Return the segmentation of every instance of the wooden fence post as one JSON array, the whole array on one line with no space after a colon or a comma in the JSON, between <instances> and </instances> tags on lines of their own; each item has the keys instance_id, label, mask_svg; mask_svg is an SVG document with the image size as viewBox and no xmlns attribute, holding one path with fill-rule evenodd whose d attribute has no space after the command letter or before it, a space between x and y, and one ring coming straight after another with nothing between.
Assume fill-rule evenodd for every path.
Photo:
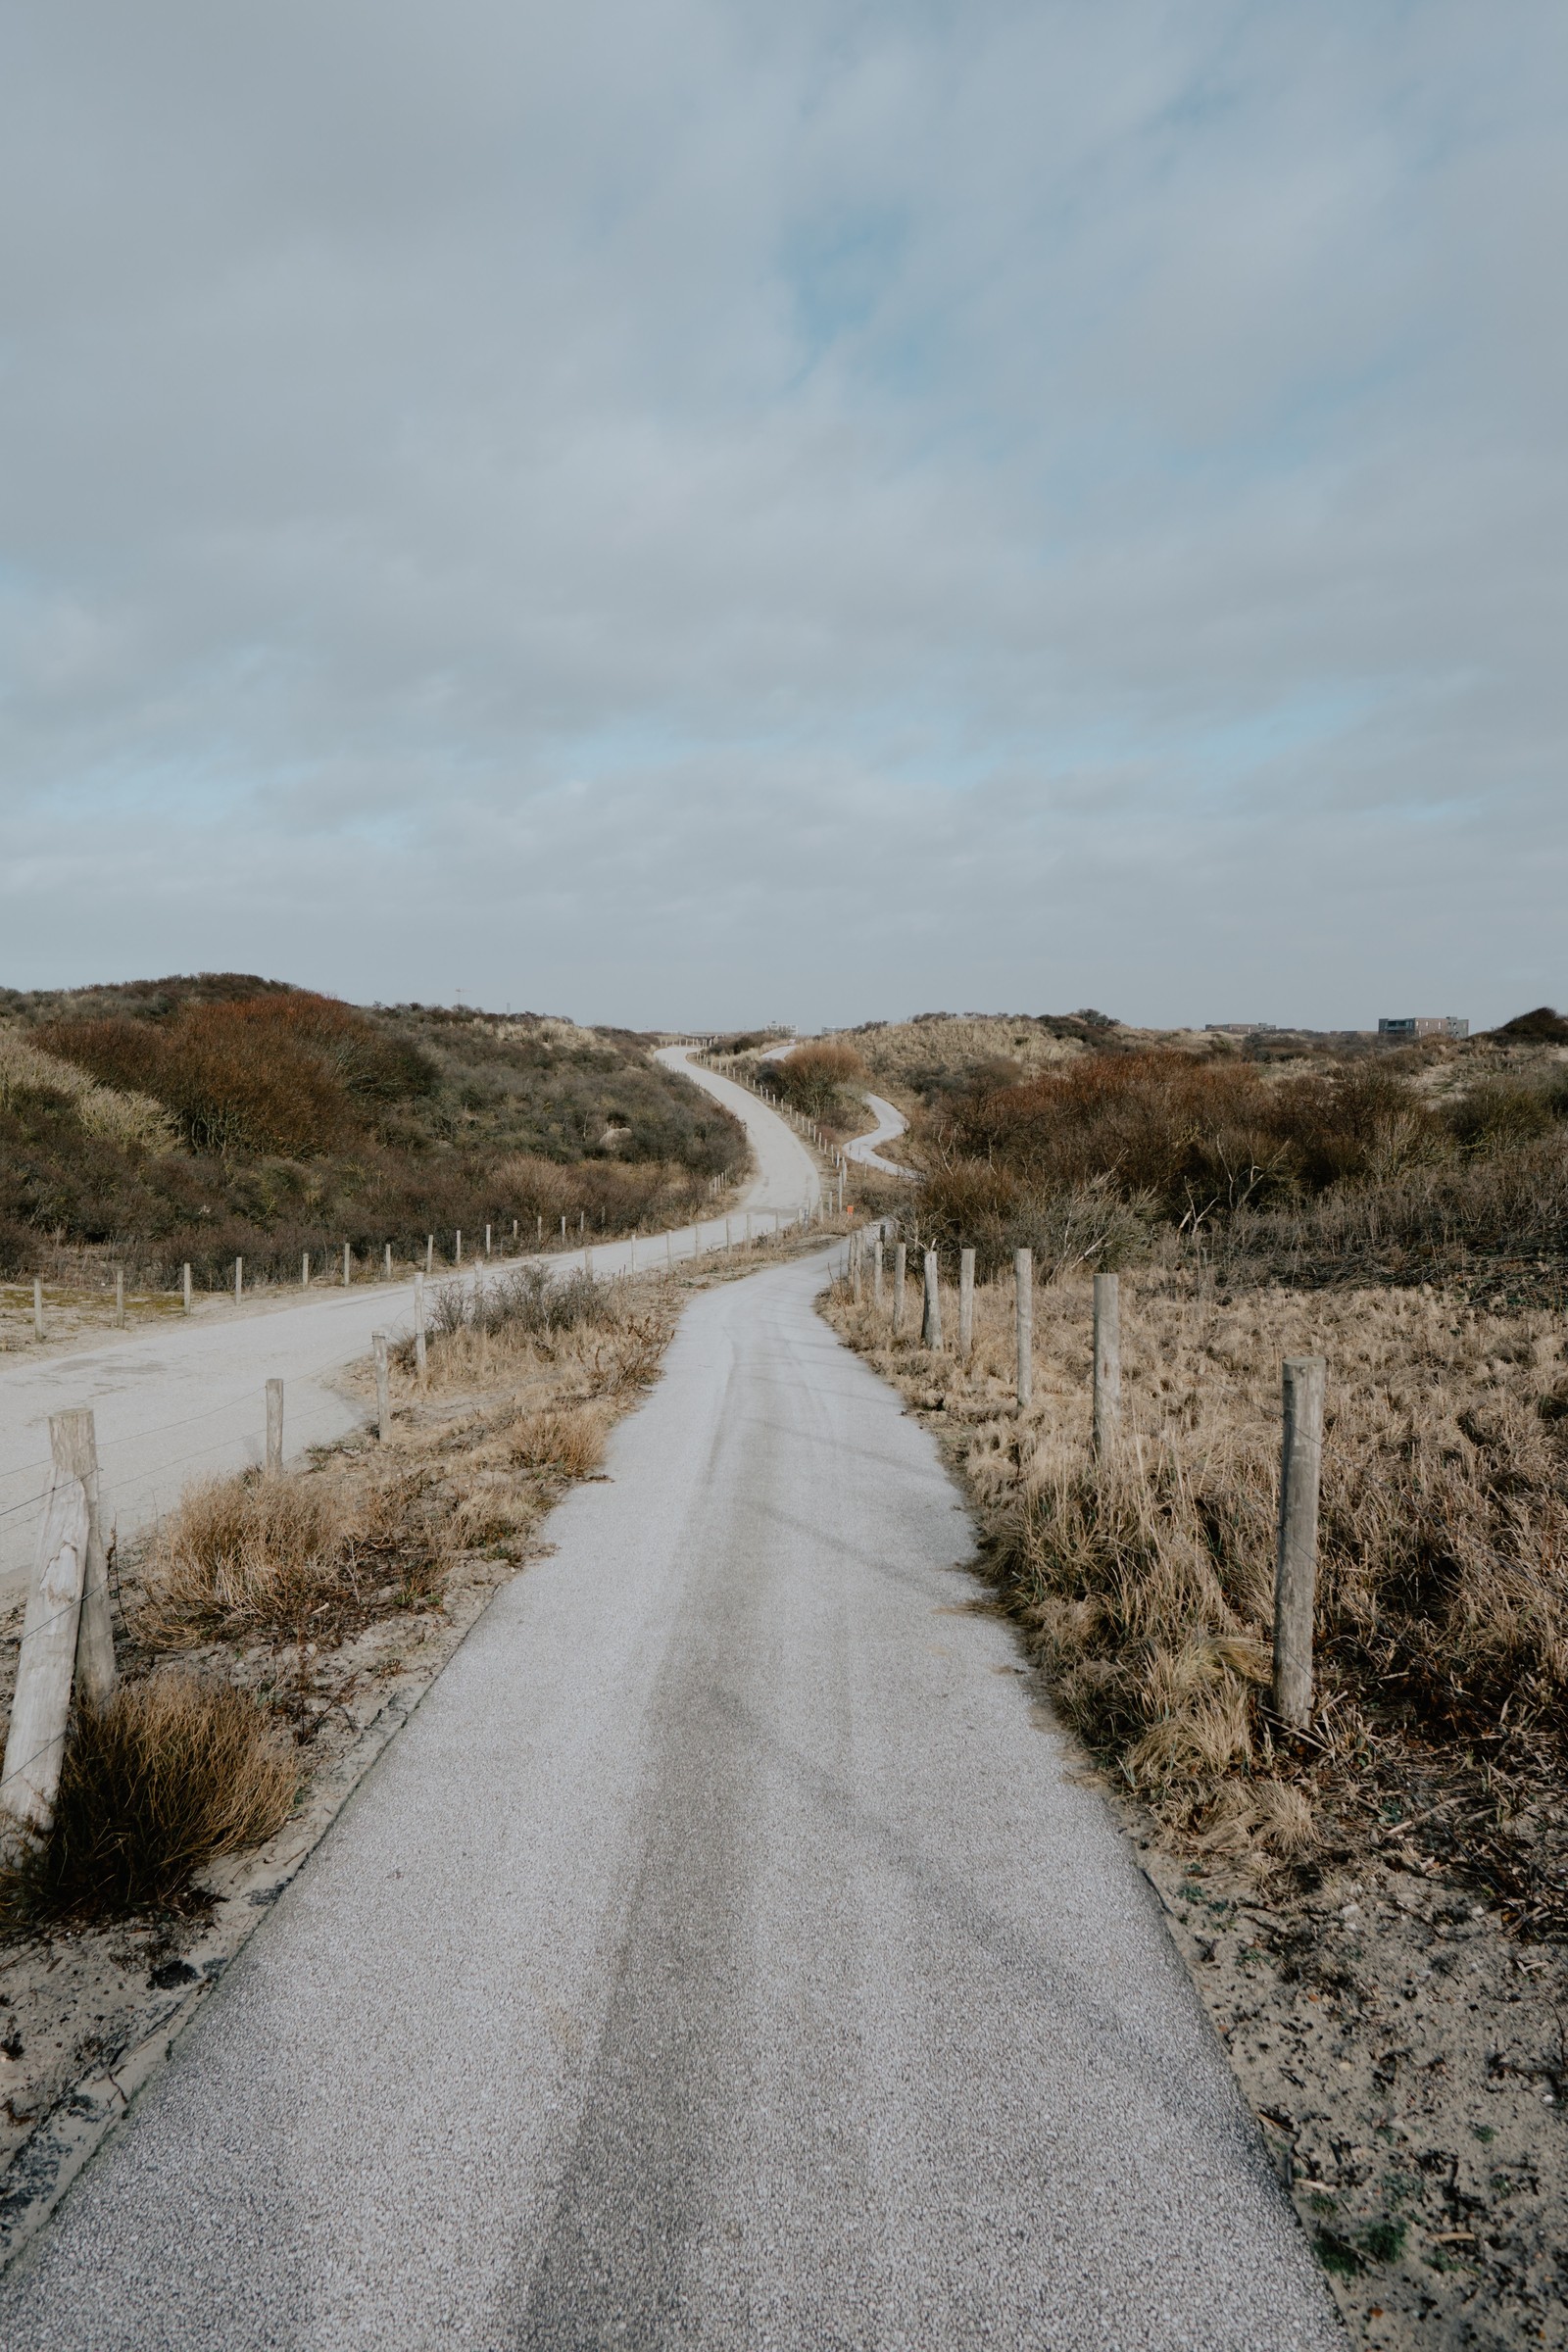
<instances>
[{"instance_id":1,"label":"wooden fence post","mask_svg":"<svg viewBox=\"0 0 1568 2352\"><path fill-rule=\"evenodd\" d=\"M542 1251L543 1234L543 1225L542 1212L536 1216L536 1248Z\"/></svg>"},{"instance_id":2,"label":"wooden fence post","mask_svg":"<svg viewBox=\"0 0 1568 2352\"><path fill-rule=\"evenodd\" d=\"M234 1277L234 1295L236 1302L240 1302L243 1295L243 1256L237 1256L235 1260Z\"/></svg>"},{"instance_id":3,"label":"wooden fence post","mask_svg":"<svg viewBox=\"0 0 1568 2352\"><path fill-rule=\"evenodd\" d=\"M1119 1281L1115 1273L1096 1273L1093 1285L1094 1370L1093 1375L1093 1443L1096 1453L1104 1453L1114 1442L1119 1424L1120 1404Z\"/></svg>"},{"instance_id":4,"label":"wooden fence post","mask_svg":"<svg viewBox=\"0 0 1568 2352\"><path fill-rule=\"evenodd\" d=\"M283 1465L283 1381L279 1378L270 1378L266 1384L266 1467L269 1472L281 1472Z\"/></svg>"},{"instance_id":5,"label":"wooden fence post","mask_svg":"<svg viewBox=\"0 0 1568 2352\"><path fill-rule=\"evenodd\" d=\"M115 1328L125 1329L124 1276L122 1267L117 1267L115 1275Z\"/></svg>"},{"instance_id":6,"label":"wooden fence post","mask_svg":"<svg viewBox=\"0 0 1568 2352\"><path fill-rule=\"evenodd\" d=\"M958 1354L961 1360L967 1361L972 1349L975 1262L975 1251L973 1248L965 1248L960 1250Z\"/></svg>"},{"instance_id":7,"label":"wooden fence post","mask_svg":"<svg viewBox=\"0 0 1568 2352\"><path fill-rule=\"evenodd\" d=\"M901 1334L904 1322L906 1267L906 1245L901 1240L896 1246L893 1285L894 1289L892 1319L892 1331L895 1337Z\"/></svg>"},{"instance_id":8,"label":"wooden fence post","mask_svg":"<svg viewBox=\"0 0 1568 2352\"><path fill-rule=\"evenodd\" d=\"M851 1279L853 1302L858 1307L862 1302L863 1293L863 1234L858 1230L851 1238Z\"/></svg>"},{"instance_id":9,"label":"wooden fence post","mask_svg":"<svg viewBox=\"0 0 1568 2352\"><path fill-rule=\"evenodd\" d=\"M70 1708L88 1539L89 1509L81 1480L56 1472L47 1497L38 1536L19 1655L17 1679L4 1760L0 1767L0 1803L14 1818L44 1834L52 1824Z\"/></svg>"},{"instance_id":10,"label":"wooden fence post","mask_svg":"<svg viewBox=\"0 0 1568 2352\"><path fill-rule=\"evenodd\" d=\"M462 1229L455 1229L455 1244L454 1264L459 1267L462 1263L462 1246L463 1240Z\"/></svg>"},{"instance_id":11,"label":"wooden fence post","mask_svg":"<svg viewBox=\"0 0 1568 2352\"><path fill-rule=\"evenodd\" d=\"M1284 1424L1275 1589L1272 1710L1283 1723L1298 1730L1306 1727L1311 1715L1318 1510L1326 1368L1323 1356L1286 1359L1283 1366Z\"/></svg>"},{"instance_id":12,"label":"wooden fence post","mask_svg":"<svg viewBox=\"0 0 1568 2352\"><path fill-rule=\"evenodd\" d=\"M434 1238L433 1234L428 1234L426 1243L425 1271L426 1278L433 1277L433 1250Z\"/></svg>"},{"instance_id":13,"label":"wooden fence post","mask_svg":"<svg viewBox=\"0 0 1568 2352\"><path fill-rule=\"evenodd\" d=\"M492 1256L492 1226L487 1223L484 1228L484 1253L486 1260Z\"/></svg>"},{"instance_id":14,"label":"wooden fence post","mask_svg":"<svg viewBox=\"0 0 1568 2352\"><path fill-rule=\"evenodd\" d=\"M884 1291L884 1257L883 1237L879 1227L873 1246L873 1308L879 1315L883 1306Z\"/></svg>"},{"instance_id":15,"label":"wooden fence post","mask_svg":"<svg viewBox=\"0 0 1568 2352\"><path fill-rule=\"evenodd\" d=\"M343 1287L349 1287L351 1282L352 1263L350 1243L345 1240L343 1247L342 1275Z\"/></svg>"},{"instance_id":16,"label":"wooden fence post","mask_svg":"<svg viewBox=\"0 0 1568 2352\"><path fill-rule=\"evenodd\" d=\"M924 1297L921 1343L932 1351L941 1352L943 1348L940 1300L940 1274L938 1254L934 1249L927 1249L924 1254Z\"/></svg>"},{"instance_id":17,"label":"wooden fence post","mask_svg":"<svg viewBox=\"0 0 1568 2352\"><path fill-rule=\"evenodd\" d=\"M1032 1326L1033 1291L1032 1251L1028 1249L1018 1249L1014 1252L1016 1365L1016 1401L1020 1412L1032 1404Z\"/></svg>"},{"instance_id":18,"label":"wooden fence post","mask_svg":"<svg viewBox=\"0 0 1568 2352\"><path fill-rule=\"evenodd\" d=\"M302 1289L309 1287L310 1279L310 1255L309 1250L302 1252L302 1260L301 1283Z\"/></svg>"},{"instance_id":19,"label":"wooden fence post","mask_svg":"<svg viewBox=\"0 0 1568 2352\"><path fill-rule=\"evenodd\" d=\"M192 1288L192 1269L189 1261L185 1261L182 1266L182 1298L183 1312L188 1316L193 1310Z\"/></svg>"},{"instance_id":20,"label":"wooden fence post","mask_svg":"<svg viewBox=\"0 0 1568 2352\"><path fill-rule=\"evenodd\" d=\"M45 1337L45 1328L41 1278L33 1277L33 1313L35 1341L42 1342Z\"/></svg>"},{"instance_id":21,"label":"wooden fence post","mask_svg":"<svg viewBox=\"0 0 1568 2352\"><path fill-rule=\"evenodd\" d=\"M389 1240L384 1247L383 1279L389 1283L393 1277L393 1250L392 1245Z\"/></svg>"},{"instance_id":22,"label":"wooden fence post","mask_svg":"<svg viewBox=\"0 0 1568 2352\"><path fill-rule=\"evenodd\" d=\"M377 1406L378 1440L384 1445L390 1438L391 1421L387 1334L385 1330L378 1330L371 1334L374 1364Z\"/></svg>"},{"instance_id":23,"label":"wooden fence post","mask_svg":"<svg viewBox=\"0 0 1568 2352\"><path fill-rule=\"evenodd\" d=\"M416 1370L420 1383L424 1383L426 1368L426 1330L424 1277L416 1273L415 1287L415 1309Z\"/></svg>"},{"instance_id":24,"label":"wooden fence post","mask_svg":"<svg viewBox=\"0 0 1568 2352\"><path fill-rule=\"evenodd\" d=\"M84 1407L50 1416L51 1453L56 1474L80 1481L87 1504L88 1525L82 1594L76 1637L75 1677L90 1698L102 1703L112 1692L117 1675L112 1608L108 1584L107 1551L102 1535L99 1471L93 1410Z\"/></svg>"}]
</instances>

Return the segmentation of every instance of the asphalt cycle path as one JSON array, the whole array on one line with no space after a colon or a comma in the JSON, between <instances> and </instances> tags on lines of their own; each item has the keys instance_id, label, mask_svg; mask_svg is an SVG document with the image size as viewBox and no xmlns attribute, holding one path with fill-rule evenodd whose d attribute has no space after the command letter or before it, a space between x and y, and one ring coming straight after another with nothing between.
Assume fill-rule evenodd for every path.
<instances>
[{"instance_id":1,"label":"asphalt cycle path","mask_svg":"<svg viewBox=\"0 0 1568 2352\"><path fill-rule=\"evenodd\" d=\"M0 2338L10 2351L593 2352L1051 2347L1055 2352L1319 2352L1343 2342L1314 2264L1132 1854L1040 1708L1011 1638L967 1571L971 1531L928 1435L814 1313L825 1252L693 1297L654 1392L612 1437L606 1482L577 1488L551 1520L555 1549L501 1592L49 2225L0 2285Z\"/></svg>"},{"instance_id":2,"label":"asphalt cycle path","mask_svg":"<svg viewBox=\"0 0 1568 2352\"><path fill-rule=\"evenodd\" d=\"M106 1521L122 1542L136 1536L175 1502L187 1479L241 1470L263 1458L266 1382L284 1380L284 1459L297 1459L313 1446L336 1442L366 1423L366 1403L339 1386L346 1368L366 1358L377 1328L401 1336L413 1328L413 1276L392 1283L321 1284L292 1297L264 1291L252 1311L161 1321L152 1331L101 1337L80 1348L33 1359L24 1354L0 1363L0 1607L18 1598L25 1588L50 1473L49 1415L81 1406L94 1410ZM635 1241L590 1246L593 1271L611 1275L701 1253L744 1235L748 1213L759 1232L798 1215L819 1198L815 1161L783 1120L741 1088L697 1067L678 1049L661 1054L744 1121L758 1173L735 1213ZM440 1267L438 1278L490 1279L506 1269L503 1262L480 1260L464 1268ZM535 1261L567 1272L584 1264L583 1251L567 1250Z\"/></svg>"}]
</instances>

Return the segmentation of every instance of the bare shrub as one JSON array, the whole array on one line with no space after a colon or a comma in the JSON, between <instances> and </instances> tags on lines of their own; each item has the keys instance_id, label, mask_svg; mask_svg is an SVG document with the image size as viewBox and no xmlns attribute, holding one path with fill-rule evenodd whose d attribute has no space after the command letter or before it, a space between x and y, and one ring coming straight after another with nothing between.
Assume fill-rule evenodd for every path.
<instances>
[{"instance_id":1,"label":"bare shrub","mask_svg":"<svg viewBox=\"0 0 1568 2352\"><path fill-rule=\"evenodd\" d=\"M336 1642L384 1608L421 1606L439 1597L450 1565L449 1539L426 1472L414 1470L348 1494L319 1475L288 1476L248 1474L192 1485L154 1538L140 1628L148 1640L170 1648L191 1647L215 1640L308 1638Z\"/></svg>"},{"instance_id":2,"label":"bare shrub","mask_svg":"<svg viewBox=\"0 0 1568 2352\"><path fill-rule=\"evenodd\" d=\"M255 1699L225 1684L176 1668L120 1687L103 1707L80 1705L73 1719L52 1831L45 1840L30 1840L0 1872L0 1921L14 1928L52 1918L108 1915L179 1903L196 1873L217 1858L267 1840L288 1818L299 1781L291 1742L274 1728Z\"/></svg>"}]
</instances>

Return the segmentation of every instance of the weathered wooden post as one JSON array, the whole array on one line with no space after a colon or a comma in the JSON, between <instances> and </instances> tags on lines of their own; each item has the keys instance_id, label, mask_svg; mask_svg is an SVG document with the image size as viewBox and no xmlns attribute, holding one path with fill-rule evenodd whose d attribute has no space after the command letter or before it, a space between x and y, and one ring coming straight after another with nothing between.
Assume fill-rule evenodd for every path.
<instances>
[{"instance_id":1,"label":"weathered wooden post","mask_svg":"<svg viewBox=\"0 0 1568 2352\"><path fill-rule=\"evenodd\" d=\"M513 1221L513 1240L514 1253L517 1252L519 1246L519 1219L514 1217Z\"/></svg>"},{"instance_id":2,"label":"weathered wooden post","mask_svg":"<svg viewBox=\"0 0 1568 2352\"><path fill-rule=\"evenodd\" d=\"M377 1407L378 1441L383 1444L389 1441L391 1426L387 1334L384 1329L372 1332L372 1339Z\"/></svg>"},{"instance_id":3,"label":"weathered wooden post","mask_svg":"<svg viewBox=\"0 0 1568 2352\"><path fill-rule=\"evenodd\" d=\"M583 1270L585 1278L591 1280L593 1271L592 1262L592 1248L585 1245L583 1250Z\"/></svg>"},{"instance_id":4,"label":"weathered wooden post","mask_svg":"<svg viewBox=\"0 0 1568 2352\"><path fill-rule=\"evenodd\" d=\"M564 1247L566 1236L566 1216L563 1214L560 1221L560 1234L563 1247Z\"/></svg>"},{"instance_id":5,"label":"weathered wooden post","mask_svg":"<svg viewBox=\"0 0 1568 2352\"><path fill-rule=\"evenodd\" d=\"M940 1270L937 1250L927 1248L923 1258L924 1288L922 1330L922 1344L930 1350L940 1352L943 1348L940 1300Z\"/></svg>"},{"instance_id":6,"label":"weathered wooden post","mask_svg":"<svg viewBox=\"0 0 1568 2352\"><path fill-rule=\"evenodd\" d=\"M1119 1281L1114 1273L1096 1273L1093 1285L1094 1372L1093 1377L1093 1443L1096 1453L1107 1452L1117 1436L1120 1412Z\"/></svg>"},{"instance_id":7,"label":"weathered wooden post","mask_svg":"<svg viewBox=\"0 0 1568 2352\"><path fill-rule=\"evenodd\" d=\"M1014 1253L1016 1358L1016 1401L1020 1412L1032 1404L1032 1324L1033 1291L1032 1252L1029 1249L1017 1249Z\"/></svg>"},{"instance_id":8,"label":"weathered wooden post","mask_svg":"<svg viewBox=\"0 0 1568 2352\"><path fill-rule=\"evenodd\" d=\"M352 1268L351 1246L346 1239L343 1245L342 1263L342 1281L344 1287L349 1287L351 1283Z\"/></svg>"},{"instance_id":9,"label":"weathered wooden post","mask_svg":"<svg viewBox=\"0 0 1568 2352\"><path fill-rule=\"evenodd\" d=\"M187 1316L193 1312L192 1283L192 1269L189 1260L182 1263L182 1301L183 1311Z\"/></svg>"},{"instance_id":10,"label":"weathered wooden post","mask_svg":"<svg viewBox=\"0 0 1568 2352\"><path fill-rule=\"evenodd\" d=\"M892 1333L896 1337L902 1333L905 1313L906 1265L906 1245L902 1240L896 1245L893 1284Z\"/></svg>"},{"instance_id":11,"label":"weathered wooden post","mask_svg":"<svg viewBox=\"0 0 1568 2352\"><path fill-rule=\"evenodd\" d=\"M115 1327L122 1329L125 1327L124 1280L122 1267L117 1267L115 1274Z\"/></svg>"},{"instance_id":12,"label":"weathered wooden post","mask_svg":"<svg viewBox=\"0 0 1568 2352\"><path fill-rule=\"evenodd\" d=\"M492 1255L492 1227L488 1222L484 1228L484 1254L487 1261Z\"/></svg>"},{"instance_id":13,"label":"weathered wooden post","mask_svg":"<svg viewBox=\"0 0 1568 2352\"><path fill-rule=\"evenodd\" d=\"M424 1272L427 1279L433 1277L433 1251L434 1238L433 1234L427 1234L425 1264Z\"/></svg>"},{"instance_id":14,"label":"weathered wooden post","mask_svg":"<svg viewBox=\"0 0 1568 2352\"><path fill-rule=\"evenodd\" d=\"M880 1227L874 1240L873 1254L873 1285L872 1301L874 1310L880 1315L884 1301L884 1245Z\"/></svg>"},{"instance_id":15,"label":"weathered wooden post","mask_svg":"<svg viewBox=\"0 0 1568 2352\"><path fill-rule=\"evenodd\" d=\"M416 1368L420 1384L424 1382L426 1370L426 1321L424 1277L416 1273L415 1288L415 1309Z\"/></svg>"},{"instance_id":16,"label":"weathered wooden post","mask_svg":"<svg viewBox=\"0 0 1568 2352\"><path fill-rule=\"evenodd\" d=\"M1275 1588L1273 1685L1272 1699L1275 1715L1290 1728L1304 1729L1311 1716L1318 1513L1326 1368L1323 1356L1286 1359L1283 1365L1283 1441Z\"/></svg>"},{"instance_id":17,"label":"weathered wooden post","mask_svg":"<svg viewBox=\"0 0 1568 2352\"><path fill-rule=\"evenodd\" d=\"M80 1481L88 1508L87 1545L75 1651L75 1675L78 1686L96 1702L106 1700L114 1687L117 1673L111 1601L108 1584L107 1551L102 1536L99 1470L93 1410L81 1407L49 1417L52 1461L56 1474Z\"/></svg>"},{"instance_id":18,"label":"weathered wooden post","mask_svg":"<svg viewBox=\"0 0 1568 2352\"><path fill-rule=\"evenodd\" d=\"M243 1257L237 1255L234 1266L234 1297L237 1304L242 1300L243 1293Z\"/></svg>"},{"instance_id":19,"label":"weathered wooden post","mask_svg":"<svg viewBox=\"0 0 1568 2352\"><path fill-rule=\"evenodd\" d=\"M389 1283L393 1277L393 1250L392 1245L389 1240L384 1247L383 1279Z\"/></svg>"},{"instance_id":20,"label":"weathered wooden post","mask_svg":"<svg viewBox=\"0 0 1568 2352\"><path fill-rule=\"evenodd\" d=\"M965 1248L960 1250L959 1273L959 1309L958 1351L960 1360L967 1361L972 1350L975 1264L975 1251L973 1248Z\"/></svg>"},{"instance_id":21,"label":"weathered wooden post","mask_svg":"<svg viewBox=\"0 0 1568 2352\"><path fill-rule=\"evenodd\" d=\"M851 1282L853 1302L858 1306L861 1305L863 1298L863 1235L858 1231L851 1238Z\"/></svg>"},{"instance_id":22,"label":"weathered wooden post","mask_svg":"<svg viewBox=\"0 0 1568 2352\"><path fill-rule=\"evenodd\" d=\"M307 1250L302 1252L301 1271L301 1284L302 1290L308 1288L310 1283L310 1252Z\"/></svg>"},{"instance_id":23,"label":"weathered wooden post","mask_svg":"<svg viewBox=\"0 0 1568 2352\"><path fill-rule=\"evenodd\" d=\"M279 1378L270 1378L266 1384L266 1467L269 1472L281 1472L283 1465L283 1381Z\"/></svg>"},{"instance_id":24,"label":"weathered wooden post","mask_svg":"<svg viewBox=\"0 0 1568 2352\"><path fill-rule=\"evenodd\" d=\"M56 1471L47 1496L38 1537L19 1654L17 1678L4 1759L0 1767L0 1803L13 1817L42 1834L51 1828L69 1719L89 1532L89 1506L81 1481Z\"/></svg>"},{"instance_id":25,"label":"weathered wooden post","mask_svg":"<svg viewBox=\"0 0 1568 2352\"><path fill-rule=\"evenodd\" d=\"M35 1341L42 1342L45 1337L45 1328L41 1278L35 1276L33 1282L33 1316Z\"/></svg>"},{"instance_id":26,"label":"weathered wooden post","mask_svg":"<svg viewBox=\"0 0 1568 2352\"><path fill-rule=\"evenodd\" d=\"M463 1240L462 1229L455 1229L455 1240L454 1266L461 1266L463 1253Z\"/></svg>"},{"instance_id":27,"label":"weathered wooden post","mask_svg":"<svg viewBox=\"0 0 1568 2352\"><path fill-rule=\"evenodd\" d=\"M543 1232L543 1220L541 1211L536 1217L536 1248L542 1251Z\"/></svg>"}]
</instances>

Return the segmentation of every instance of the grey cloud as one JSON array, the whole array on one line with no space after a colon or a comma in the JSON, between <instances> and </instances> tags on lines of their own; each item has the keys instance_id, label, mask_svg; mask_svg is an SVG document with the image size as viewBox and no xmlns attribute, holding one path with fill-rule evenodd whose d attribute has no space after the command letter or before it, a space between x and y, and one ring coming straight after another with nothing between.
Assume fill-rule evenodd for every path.
<instances>
[{"instance_id":1,"label":"grey cloud","mask_svg":"<svg viewBox=\"0 0 1568 2352\"><path fill-rule=\"evenodd\" d=\"M370 996L469 994L624 1018L853 1017L932 1003L1107 1004L1134 1016L1361 1019L1416 996L1489 1018L1559 995L1565 341L1549 224L1563 213L1563 27L1545 7L1220 6L713 7L678 0L551 11L483 5L118 9L69 0L10 31L0 63L0 424L11 459L0 494L0 975L16 983L234 962Z\"/></svg>"}]
</instances>

